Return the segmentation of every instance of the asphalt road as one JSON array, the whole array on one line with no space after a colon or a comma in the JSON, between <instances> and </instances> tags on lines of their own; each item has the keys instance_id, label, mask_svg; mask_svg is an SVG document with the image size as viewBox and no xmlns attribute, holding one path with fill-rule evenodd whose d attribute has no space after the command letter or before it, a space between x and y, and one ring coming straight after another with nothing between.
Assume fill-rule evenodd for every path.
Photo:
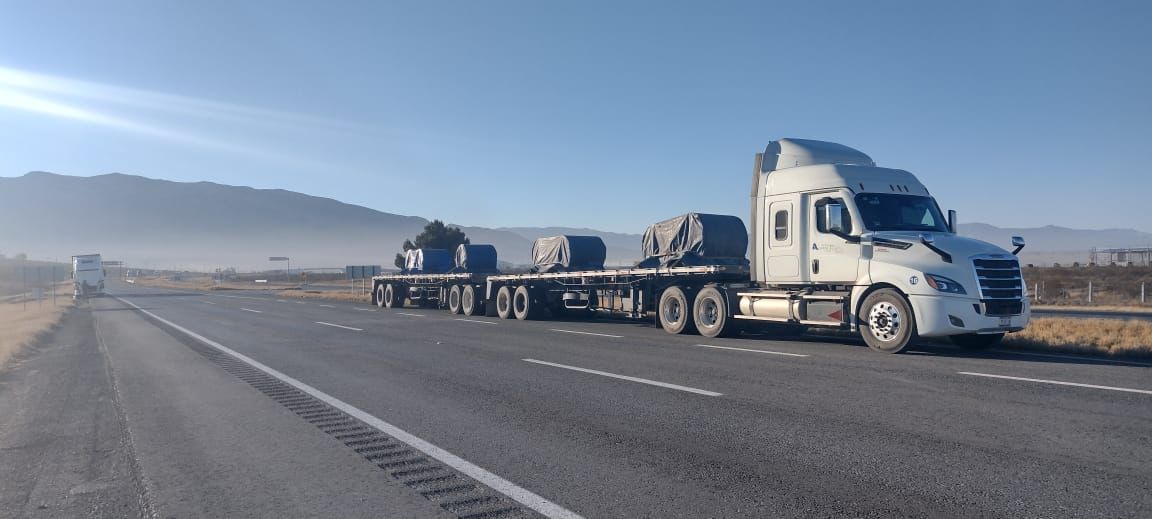
<instances>
[{"instance_id":1,"label":"asphalt road","mask_svg":"<svg viewBox=\"0 0 1152 519\"><path fill-rule=\"evenodd\" d=\"M280 299L273 295L188 293L123 285L89 305L123 410L146 502L162 516L405 516L464 515L439 494L424 496L408 480L374 464L198 352L226 350L253 364L298 388L373 427L418 445L419 451L464 473L506 502L552 516L619 517L1149 517L1152 509L1152 364L1004 352L974 354L938 345L924 345L905 355L878 355L855 341L720 339L668 335L645 322L525 322L455 316L436 310L387 310L349 303ZM509 508L495 505L476 509L496 517Z\"/></svg>"}]
</instances>

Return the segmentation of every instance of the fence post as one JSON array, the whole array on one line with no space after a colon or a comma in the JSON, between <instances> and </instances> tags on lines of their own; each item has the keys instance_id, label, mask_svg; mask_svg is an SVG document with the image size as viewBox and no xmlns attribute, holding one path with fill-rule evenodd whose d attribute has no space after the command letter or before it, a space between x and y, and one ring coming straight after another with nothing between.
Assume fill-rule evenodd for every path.
<instances>
[{"instance_id":1,"label":"fence post","mask_svg":"<svg viewBox=\"0 0 1152 519\"><path fill-rule=\"evenodd\" d=\"M1093 295L1093 283L1089 280L1088 287L1088 303L1090 304L1092 303Z\"/></svg>"},{"instance_id":2,"label":"fence post","mask_svg":"<svg viewBox=\"0 0 1152 519\"><path fill-rule=\"evenodd\" d=\"M1146 293L1145 288L1146 282L1142 282L1141 285L1141 304L1144 304L1146 301Z\"/></svg>"},{"instance_id":3,"label":"fence post","mask_svg":"<svg viewBox=\"0 0 1152 519\"><path fill-rule=\"evenodd\" d=\"M1034 283L1034 302L1035 302L1039 303L1041 298L1040 299L1039 287L1039 283Z\"/></svg>"}]
</instances>

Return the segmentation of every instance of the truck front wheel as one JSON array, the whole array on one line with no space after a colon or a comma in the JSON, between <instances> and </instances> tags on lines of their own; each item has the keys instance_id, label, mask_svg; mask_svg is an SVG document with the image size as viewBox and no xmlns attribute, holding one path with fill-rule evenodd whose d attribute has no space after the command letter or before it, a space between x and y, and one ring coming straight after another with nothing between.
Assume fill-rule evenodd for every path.
<instances>
[{"instance_id":1,"label":"truck front wheel","mask_svg":"<svg viewBox=\"0 0 1152 519\"><path fill-rule=\"evenodd\" d=\"M512 304L512 290L509 286L505 285L498 290L496 298L496 308L498 317L502 319L509 319L513 317Z\"/></svg>"},{"instance_id":2,"label":"truck front wheel","mask_svg":"<svg viewBox=\"0 0 1152 519\"><path fill-rule=\"evenodd\" d=\"M950 341L956 345L969 350L982 350L990 348L1000 344L1004 337L1002 332L997 334L968 334L954 335L949 337Z\"/></svg>"},{"instance_id":3,"label":"truck front wheel","mask_svg":"<svg viewBox=\"0 0 1152 519\"><path fill-rule=\"evenodd\" d=\"M901 353L912 341L916 335L915 320L909 303L900 293L892 289L880 289L870 294L865 300L862 306L862 316L865 321L860 328L860 334L871 349L884 353Z\"/></svg>"},{"instance_id":4,"label":"truck front wheel","mask_svg":"<svg viewBox=\"0 0 1152 519\"><path fill-rule=\"evenodd\" d=\"M664 290L660 297L657 310L660 324L665 331L672 334L678 334L691 333L695 331L695 325L688 296L682 288L677 286L672 286Z\"/></svg>"},{"instance_id":5,"label":"truck front wheel","mask_svg":"<svg viewBox=\"0 0 1152 519\"><path fill-rule=\"evenodd\" d=\"M734 321L730 313L727 299L721 290L713 286L706 286L696 295L692 314L696 328L701 335L708 337L722 337L732 335L736 328Z\"/></svg>"}]
</instances>

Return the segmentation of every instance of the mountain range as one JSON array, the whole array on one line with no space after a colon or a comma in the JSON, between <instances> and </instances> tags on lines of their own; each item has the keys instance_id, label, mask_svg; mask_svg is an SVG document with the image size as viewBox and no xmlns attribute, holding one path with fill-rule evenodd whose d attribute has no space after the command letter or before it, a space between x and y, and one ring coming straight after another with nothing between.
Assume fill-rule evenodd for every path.
<instances>
[{"instance_id":1,"label":"mountain range","mask_svg":"<svg viewBox=\"0 0 1152 519\"><path fill-rule=\"evenodd\" d=\"M325 198L277 189L258 189L205 182L183 183L115 173L90 177L77 177L34 171L20 177L0 177L0 254L28 253L30 257L51 258L95 251L142 267L203 269L234 267L245 271L282 267L268 263L268 256L290 256L293 267L340 267L350 264L391 266L393 256L406 238L415 237L428 222L426 218L392 214ZM983 223L961 224L960 233L1006 246L1013 235L1026 236L1029 245L1022 256L1025 262L1085 261L1090 247L1152 246L1152 234L1129 229L1081 230L1050 226L1026 229L1001 228ZM544 227L485 228L450 222L461 227L473 243L494 244L505 262L529 264L531 243L537 238L565 233L602 236L608 248L608 264L625 265L639 260L641 235L604 232L586 228Z\"/></svg>"}]
</instances>

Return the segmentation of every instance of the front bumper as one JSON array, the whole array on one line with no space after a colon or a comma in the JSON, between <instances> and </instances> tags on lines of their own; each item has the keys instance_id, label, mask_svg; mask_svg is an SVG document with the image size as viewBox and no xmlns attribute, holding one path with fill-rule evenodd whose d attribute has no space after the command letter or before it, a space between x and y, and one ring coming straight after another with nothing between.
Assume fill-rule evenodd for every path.
<instances>
[{"instance_id":1,"label":"front bumper","mask_svg":"<svg viewBox=\"0 0 1152 519\"><path fill-rule=\"evenodd\" d=\"M981 314L977 308L981 307L979 299L961 297L910 295L909 299L915 315L918 334L923 337L944 336L975 333L984 334L1013 332L1023 330L1030 320L1030 303L1024 299L1022 315L1009 316L991 316Z\"/></svg>"}]
</instances>

